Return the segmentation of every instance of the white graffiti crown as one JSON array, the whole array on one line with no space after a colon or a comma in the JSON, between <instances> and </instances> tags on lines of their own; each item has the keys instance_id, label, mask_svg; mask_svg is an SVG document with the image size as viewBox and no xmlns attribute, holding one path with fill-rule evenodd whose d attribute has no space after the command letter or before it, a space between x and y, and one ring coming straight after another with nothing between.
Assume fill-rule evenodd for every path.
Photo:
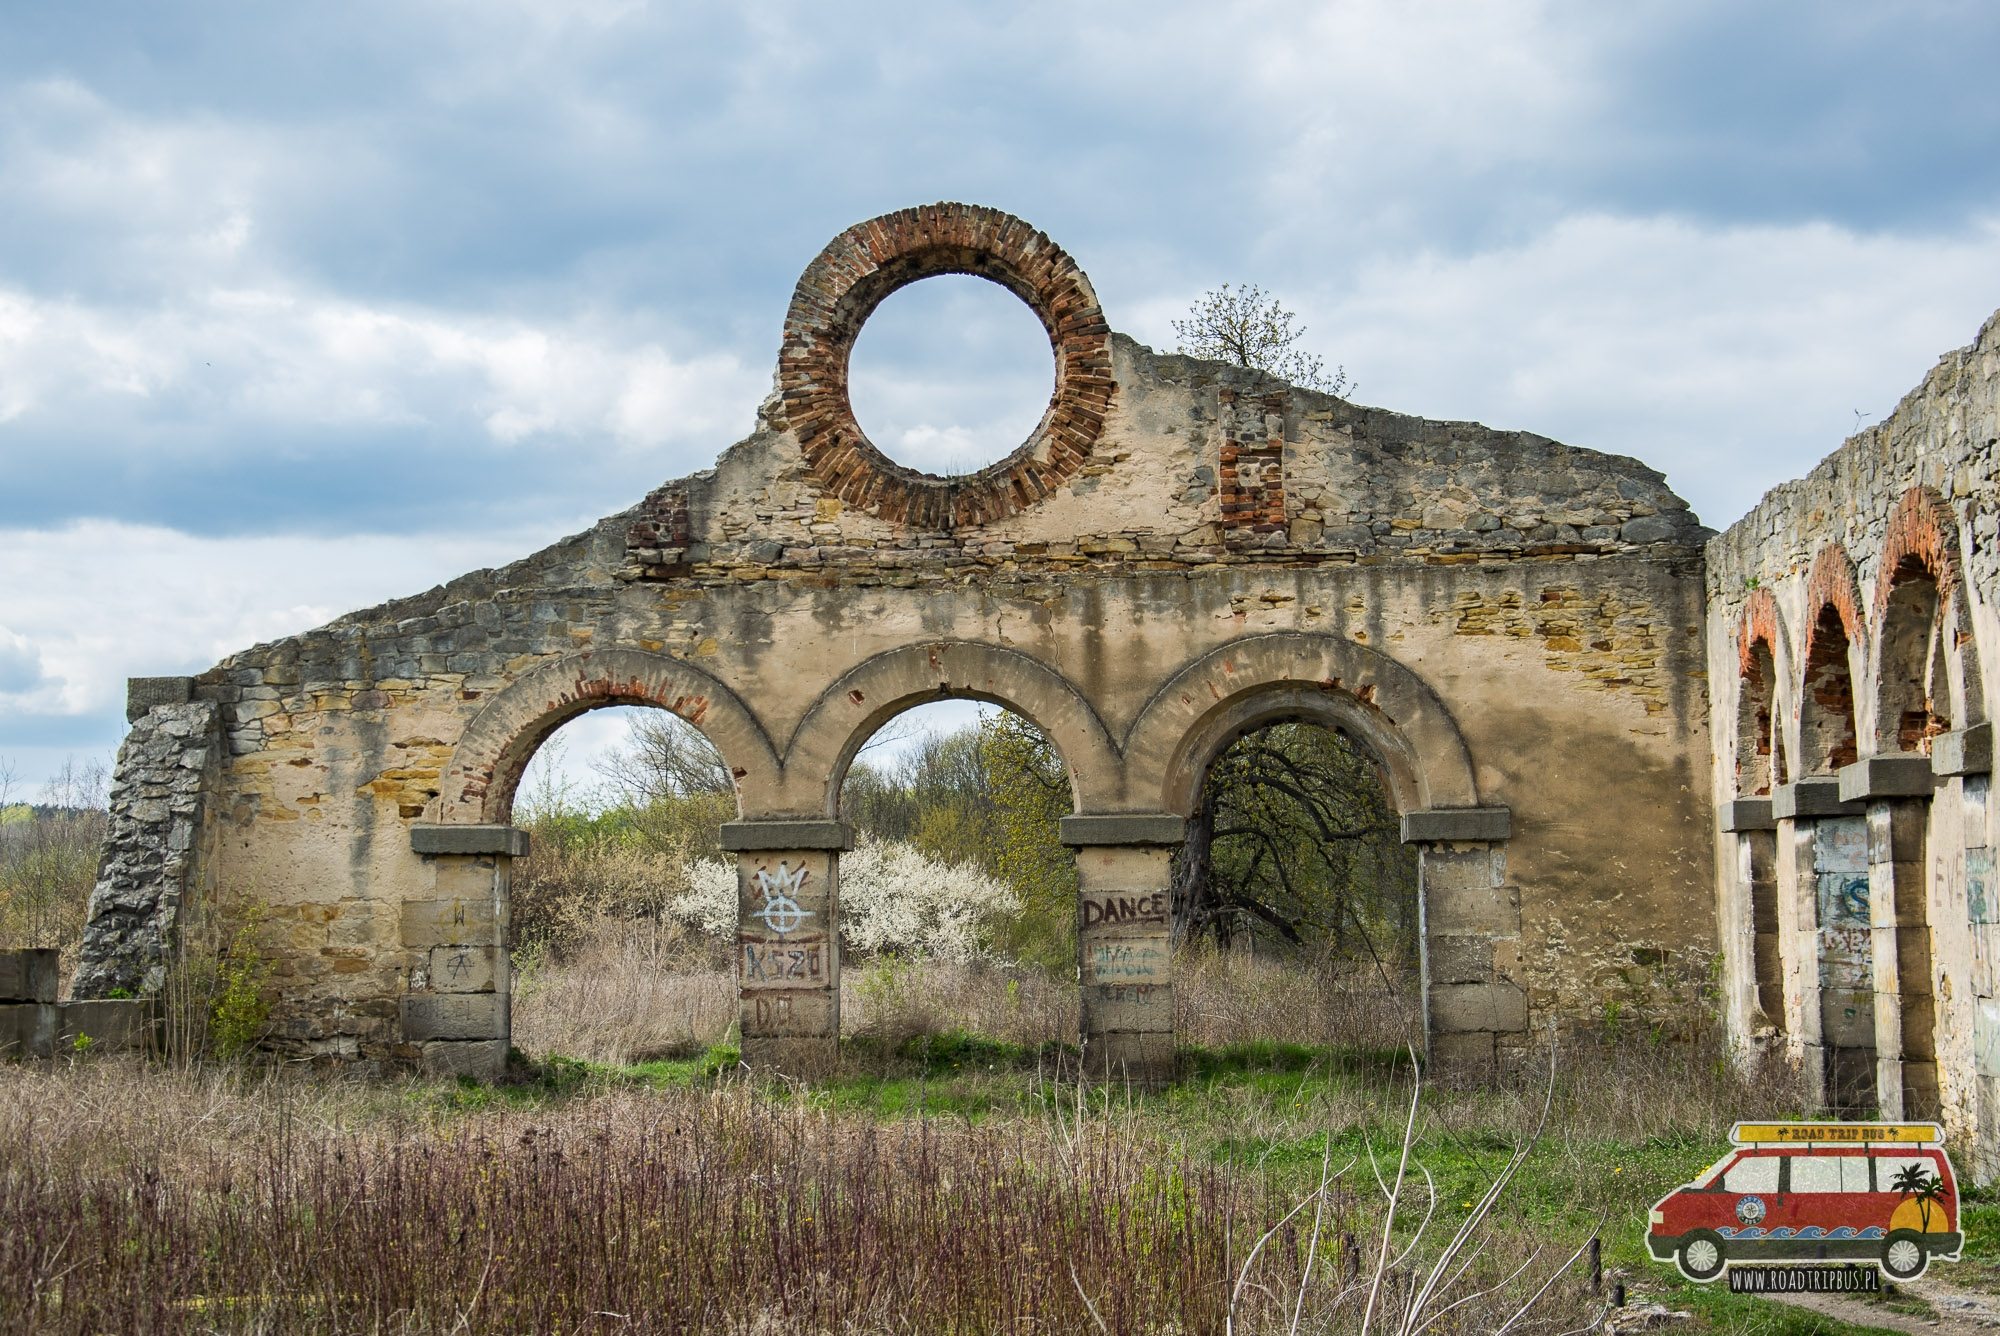
<instances>
[{"instance_id":1,"label":"white graffiti crown","mask_svg":"<svg viewBox=\"0 0 2000 1336\"><path fill-rule=\"evenodd\" d=\"M785 862L781 861L776 872L760 868L755 875L760 892L768 898L774 896L794 896L801 890L808 875L808 870L803 864L794 870Z\"/></svg>"}]
</instances>

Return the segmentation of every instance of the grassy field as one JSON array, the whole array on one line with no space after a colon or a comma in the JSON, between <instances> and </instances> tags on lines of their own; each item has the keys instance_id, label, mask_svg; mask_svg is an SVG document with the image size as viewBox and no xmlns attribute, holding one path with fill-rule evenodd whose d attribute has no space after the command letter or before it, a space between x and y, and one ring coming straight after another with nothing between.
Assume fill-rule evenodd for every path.
<instances>
[{"instance_id":1,"label":"grassy field","mask_svg":"<svg viewBox=\"0 0 2000 1336\"><path fill-rule=\"evenodd\" d=\"M43 1332L1160 1332L1403 1331L1588 1331L1604 1317L1610 1288L1694 1314L1673 1330L1784 1333L1852 1331L1798 1311L1689 1286L1645 1257L1640 1234L1649 1202L1716 1157L1734 1117L1783 1110L1783 1084L1747 1087L1693 1047L1630 1043L1559 1051L1552 1086L1541 1072L1474 1088L1423 1087L1397 1208L1387 1207L1412 1105L1409 1061L1392 1051L1264 1043L1188 1051L1184 1081L1162 1092L1077 1087L1067 1050L936 1034L849 1042L846 1072L812 1087L746 1078L727 1049L624 1067L553 1058L499 1085L370 1082L256 1068L175 1071L118 1059L0 1068L0 1329ZM2000 1234L2000 1207L1984 1199L1966 1211L1978 1247ZM2000 1280L2000 1255L1951 1269L1962 1285ZM1585 1248L1600 1238L1605 1283L1592 1289ZM1479 1206L1522 1148L1518 1173Z\"/></svg>"}]
</instances>

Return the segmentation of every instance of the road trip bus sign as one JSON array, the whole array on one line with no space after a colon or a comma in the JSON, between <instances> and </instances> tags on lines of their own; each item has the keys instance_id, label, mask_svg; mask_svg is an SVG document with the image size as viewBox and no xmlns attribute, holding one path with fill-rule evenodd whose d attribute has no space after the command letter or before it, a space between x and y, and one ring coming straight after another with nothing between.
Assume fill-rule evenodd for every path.
<instances>
[{"instance_id":1,"label":"road trip bus sign","mask_svg":"<svg viewBox=\"0 0 2000 1336\"><path fill-rule=\"evenodd\" d=\"M1733 1126L1730 1152L1655 1203L1649 1215L1646 1243L1655 1260L1673 1262L1687 1279L1705 1283L1727 1276L1730 1289L1747 1292L1877 1290L1883 1277L1903 1282L1921 1276L1933 1260L1956 1261L1963 1246L1955 1175L1935 1123L1827 1123L1743 1122Z\"/></svg>"}]
</instances>

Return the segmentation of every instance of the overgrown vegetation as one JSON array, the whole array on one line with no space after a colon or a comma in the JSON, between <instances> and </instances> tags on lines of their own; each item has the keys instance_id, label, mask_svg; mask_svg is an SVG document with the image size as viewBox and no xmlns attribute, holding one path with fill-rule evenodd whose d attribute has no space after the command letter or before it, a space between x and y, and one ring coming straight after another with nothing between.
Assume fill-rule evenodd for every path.
<instances>
[{"instance_id":1,"label":"overgrown vegetation","mask_svg":"<svg viewBox=\"0 0 2000 1336\"><path fill-rule=\"evenodd\" d=\"M75 947L80 941L106 823L106 775L102 766L69 760L36 792L33 804L22 799L10 768L0 759L0 945L62 948L66 967L73 963Z\"/></svg>"}]
</instances>

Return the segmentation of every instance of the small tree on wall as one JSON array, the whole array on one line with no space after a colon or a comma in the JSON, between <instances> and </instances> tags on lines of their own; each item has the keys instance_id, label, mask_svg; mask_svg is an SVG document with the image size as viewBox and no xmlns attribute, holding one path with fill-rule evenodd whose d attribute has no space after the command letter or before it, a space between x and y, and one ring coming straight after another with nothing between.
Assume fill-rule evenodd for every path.
<instances>
[{"instance_id":1,"label":"small tree on wall","mask_svg":"<svg viewBox=\"0 0 2000 1336\"><path fill-rule=\"evenodd\" d=\"M1351 394L1356 385L1340 365L1328 374L1322 358L1297 347L1307 329L1295 324L1295 315L1257 285L1224 285L1203 295L1191 308L1187 319L1171 321L1182 353L1264 371L1298 386L1340 396Z\"/></svg>"}]
</instances>

